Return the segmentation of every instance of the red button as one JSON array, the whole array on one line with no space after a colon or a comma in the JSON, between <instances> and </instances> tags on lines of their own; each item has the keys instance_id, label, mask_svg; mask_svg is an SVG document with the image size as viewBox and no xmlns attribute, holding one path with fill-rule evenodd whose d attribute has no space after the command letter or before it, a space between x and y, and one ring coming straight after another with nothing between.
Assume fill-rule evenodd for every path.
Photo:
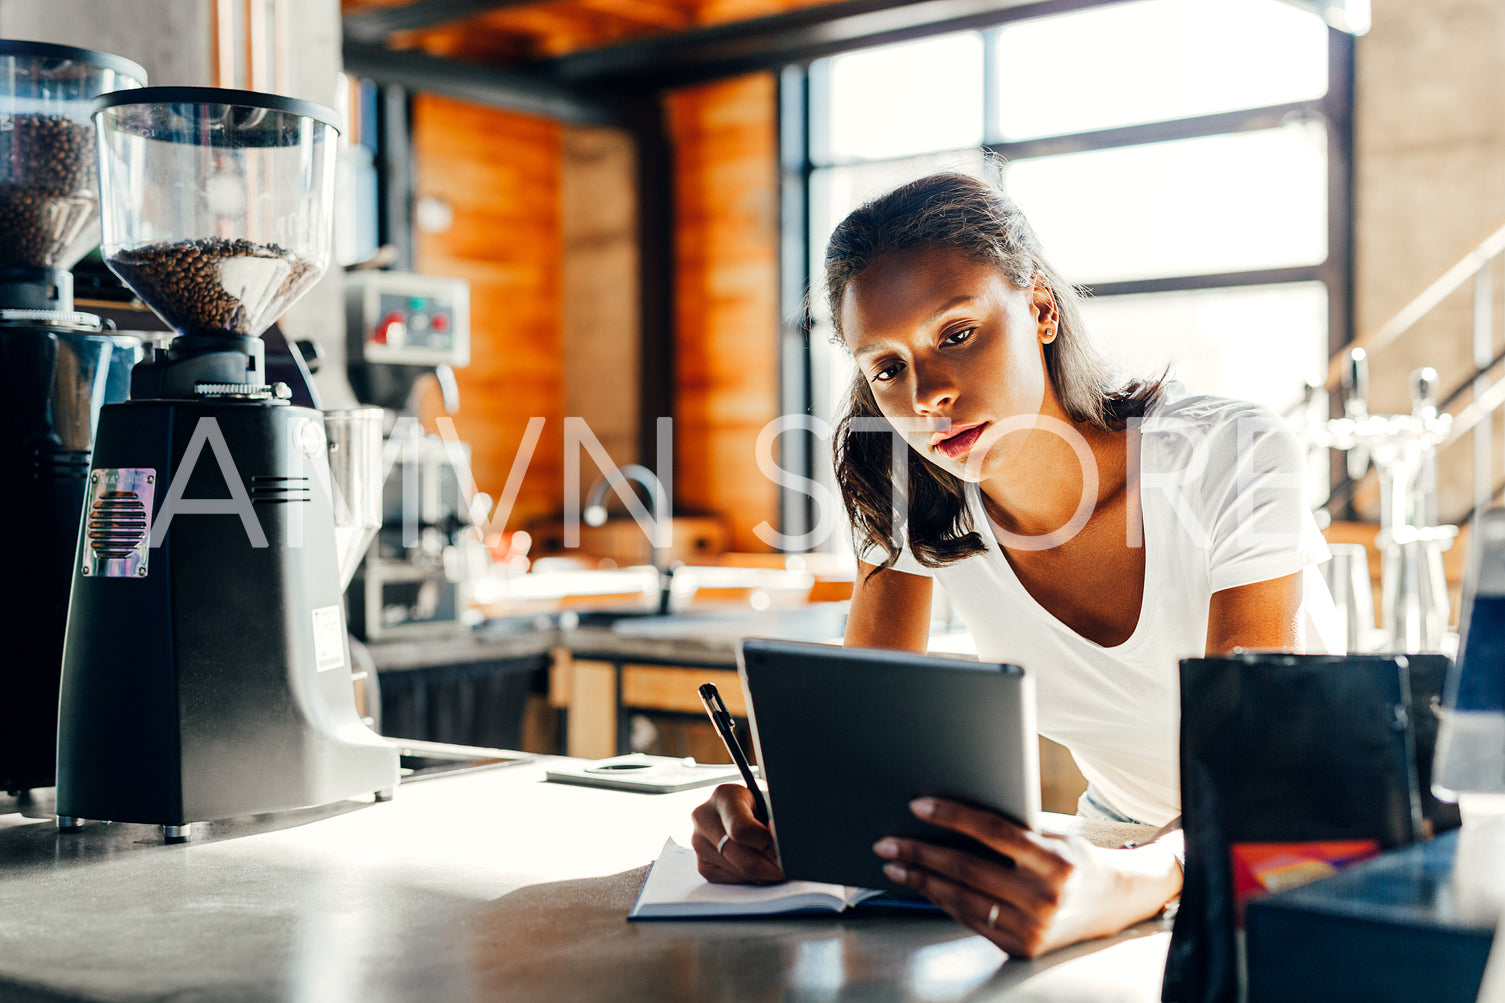
<instances>
[{"instance_id":1,"label":"red button","mask_svg":"<svg viewBox=\"0 0 1505 1003\"><path fill-rule=\"evenodd\" d=\"M403 324L403 316L396 312L391 312L380 320L374 329L371 340L378 344L388 344L390 331L394 324Z\"/></svg>"},{"instance_id":2,"label":"red button","mask_svg":"<svg viewBox=\"0 0 1505 1003\"><path fill-rule=\"evenodd\" d=\"M448 329L449 325L449 318L447 314L441 313L436 313L432 315L431 324L432 329L436 331L444 331Z\"/></svg>"}]
</instances>

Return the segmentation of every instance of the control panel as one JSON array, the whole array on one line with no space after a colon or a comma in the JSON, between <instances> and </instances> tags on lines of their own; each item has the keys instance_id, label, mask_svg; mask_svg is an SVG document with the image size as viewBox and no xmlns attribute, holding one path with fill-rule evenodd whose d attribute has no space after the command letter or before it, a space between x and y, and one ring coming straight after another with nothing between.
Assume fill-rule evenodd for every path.
<instances>
[{"instance_id":1,"label":"control panel","mask_svg":"<svg viewBox=\"0 0 1505 1003\"><path fill-rule=\"evenodd\" d=\"M372 364L462 367L470 361L469 286L462 280L402 272L357 271L346 274L347 323L352 342L352 355Z\"/></svg>"}]
</instances>

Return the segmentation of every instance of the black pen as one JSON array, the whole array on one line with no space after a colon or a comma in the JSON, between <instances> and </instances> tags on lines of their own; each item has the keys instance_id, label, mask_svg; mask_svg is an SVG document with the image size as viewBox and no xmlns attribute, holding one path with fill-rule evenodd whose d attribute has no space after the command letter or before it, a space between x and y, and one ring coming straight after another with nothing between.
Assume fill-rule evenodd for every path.
<instances>
[{"instance_id":1,"label":"black pen","mask_svg":"<svg viewBox=\"0 0 1505 1003\"><path fill-rule=\"evenodd\" d=\"M768 823L769 815L766 803L760 788L757 784L746 756L735 735L733 720L714 683L704 683L699 688L699 694L710 718L731 757L741 773L748 788L752 794L754 815L760 822Z\"/></svg>"}]
</instances>

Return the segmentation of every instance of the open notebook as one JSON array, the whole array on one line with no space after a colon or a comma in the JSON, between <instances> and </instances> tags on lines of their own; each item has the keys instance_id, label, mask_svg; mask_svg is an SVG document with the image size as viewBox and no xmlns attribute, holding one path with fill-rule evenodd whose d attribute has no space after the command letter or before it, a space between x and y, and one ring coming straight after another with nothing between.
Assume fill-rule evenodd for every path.
<instances>
[{"instance_id":1,"label":"open notebook","mask_svg":"<svg viewBox=\"0 0 1505 1003\"><path fill-rule=\"evenodd\" d=\"M632 920L785 915L807 913L840 913L865 900L883 894L876 890L807 881L791 881L769 886L712 884L699 875L694 851L678 845L672 838L667 840L652 867L628 916Z\"/></svg>"},{"instance_id":2,"label":"open notebook","mask_svg":"<svg viewBox=\"0 0 1505 1003\"><path fill-rule=\"evenodd\" d=\"M862 903L877 906L940 911L927 902L893 897L879 890L807 881L792 881L769 886L711 884L699 875L694 852L669 839L665 843L627 917L632 920L761 916L843 912ZM1147 841L1155 836L1156 828L1045 812L1041 814L1042 831L1079 836L1101 847L1118 847L1130 841Z\"/></svg>"}]
</instances>

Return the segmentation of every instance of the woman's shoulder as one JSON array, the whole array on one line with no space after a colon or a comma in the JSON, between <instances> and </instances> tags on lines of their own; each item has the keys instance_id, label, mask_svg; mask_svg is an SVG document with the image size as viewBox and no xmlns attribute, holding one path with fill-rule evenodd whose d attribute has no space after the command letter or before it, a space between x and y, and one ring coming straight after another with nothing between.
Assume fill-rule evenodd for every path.
<instances>
[{"instance_id":1,"label":"woman's shoulder","mask_svg":"<svg viewBox=\"0 0 1505 1003\"><path fill-rule=\"evenodd\" d=\"M1251 419L1255 421L1280 423L1281 419L1268 407L1251 401L1214 395L1192 393L1178 382L1168 382L1154 404L1146 411L1145 420L1168 419L1190 422L1209 428L1233 425L1244 419Z\"/></svg>"},{"instance_id":2,"label":"woman's shoulder","mask_svg":"<svg viewBox=\"0 0 1505 1003\"><path fill-rule=\"evenodd\" d=\"M1203 475L1242 468L1258 471L1297 469L1304 464L1304 453L1291 426L1269 407L1246 400L1187 392L1180 384L1169 384L1155 405L1146 412L1141 427L1143 460L1151 470L1195 468Z\"/></svg>"},{"instance_id":3,"label":"woman's shoulder","mask_svg":"<svg viewBox=\"0 0 1505 1003\"><path fill-rule=\"evenodd\" d=\"M1188 393L1178 382L1167 385L1153 406L1147 409L1140 426L1142 434L1179 439L1193 446L1201 441L1240 438L1249 442L1275 436L1295 439L1288 423L1267 406L1246 400L1212 395Z\"/></svg>"}]
</instances>

